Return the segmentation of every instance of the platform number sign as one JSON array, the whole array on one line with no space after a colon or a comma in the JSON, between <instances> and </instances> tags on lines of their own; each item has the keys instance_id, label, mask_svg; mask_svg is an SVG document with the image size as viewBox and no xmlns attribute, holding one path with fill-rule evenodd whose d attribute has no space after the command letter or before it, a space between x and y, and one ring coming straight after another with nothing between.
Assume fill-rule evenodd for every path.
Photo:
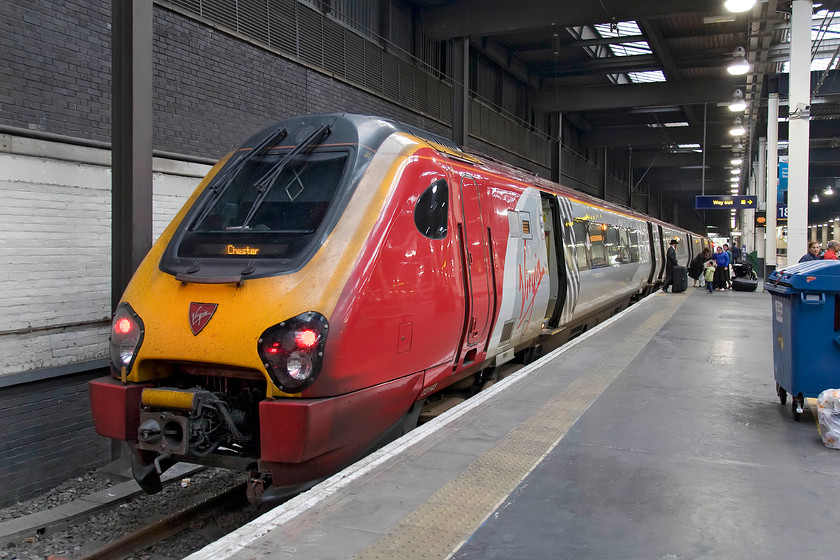
<instances>
[{"instance_id":1,"label":"platform number sign","mask_svg":"<svg viewBox=\"0 0 840 560\"><path fill-rule=\"evenodd\" d=\"M788 204L778 204L777 209L777 221L782 220L788 220Z\"/></svg>"}]
</instances>

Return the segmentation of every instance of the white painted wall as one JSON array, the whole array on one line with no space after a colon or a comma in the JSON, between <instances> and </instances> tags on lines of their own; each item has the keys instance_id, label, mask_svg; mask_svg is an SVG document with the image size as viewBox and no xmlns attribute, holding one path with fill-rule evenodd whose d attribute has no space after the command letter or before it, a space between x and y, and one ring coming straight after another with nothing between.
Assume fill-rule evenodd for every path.
<instances>
[{"instance_id":1,"label":"white painted wall","mask_svg":"<svg viewBox=\"0 0 840 560\"><path fill-rule=\"evenodd\" d=\"M110 151L0 134L0 377L45 368L56 367L106 357L110 313L111 219L110 200L111 180ZM155 158L153 185L153 238L157 238L211 166Z\"/></svg>"}]
</instances>

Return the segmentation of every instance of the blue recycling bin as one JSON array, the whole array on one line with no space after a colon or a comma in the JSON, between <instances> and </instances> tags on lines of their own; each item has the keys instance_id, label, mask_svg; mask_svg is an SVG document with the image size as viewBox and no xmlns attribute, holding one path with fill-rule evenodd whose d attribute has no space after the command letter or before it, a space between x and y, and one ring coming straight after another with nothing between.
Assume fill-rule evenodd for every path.
<instances>
[{"instance_id":1,"label":"blue recycling bin","mask_svg":"<svg viewBox=\"0 0 840 560\"><path fill-rule=\"evenodd\" d=\"M825 389L840 388L840 296L840 261L830 260L820 260L801 263L772 272L763 289L772 295L772 325L774 374L780 402L785 405L788 393L792 398L793 417L798 420L805 397L816 397Z\"/></svg>"}]
</instances>

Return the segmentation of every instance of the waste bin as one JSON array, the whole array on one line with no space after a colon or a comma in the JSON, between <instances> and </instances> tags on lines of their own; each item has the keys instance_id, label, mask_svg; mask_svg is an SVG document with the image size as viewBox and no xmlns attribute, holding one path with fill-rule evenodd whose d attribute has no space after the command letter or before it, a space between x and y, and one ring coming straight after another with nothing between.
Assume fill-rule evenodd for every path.
<instances>
[{"instance_id":1,"label":"waste bin","mask_svg":"<svg viewBox=\"0 0 840 560\"><path fill-rule=\"evenodd\" d=\"M787 394L791 394L794 419L799 420L805 397L815 397L825 389L840 387L840 296L840 261L809 261L772 272L763 289L772 295L772 325L774 373L780 403L786 404Z\"/></svg>"}]
</instances>

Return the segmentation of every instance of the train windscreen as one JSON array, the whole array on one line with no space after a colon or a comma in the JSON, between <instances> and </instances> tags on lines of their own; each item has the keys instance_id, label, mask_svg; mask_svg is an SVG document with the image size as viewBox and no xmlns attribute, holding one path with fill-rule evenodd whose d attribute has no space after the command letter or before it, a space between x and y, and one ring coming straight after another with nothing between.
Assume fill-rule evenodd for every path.
<instances>
[{"instance_id":1,"label":"train windscreen","mask_svg":"<svg viewBox=\"0 0 840 560\"><path fill-rule=\"evenodd\" d=\"M294 259L304 251L313 240L340 186L350 155L347 151L300 151L296 153L280 150L274 150L248 159L206 202L198 217L182 238L176 254L181 258L215 258L224 257L248 259Z\"/></svg>"}]
</instances>

